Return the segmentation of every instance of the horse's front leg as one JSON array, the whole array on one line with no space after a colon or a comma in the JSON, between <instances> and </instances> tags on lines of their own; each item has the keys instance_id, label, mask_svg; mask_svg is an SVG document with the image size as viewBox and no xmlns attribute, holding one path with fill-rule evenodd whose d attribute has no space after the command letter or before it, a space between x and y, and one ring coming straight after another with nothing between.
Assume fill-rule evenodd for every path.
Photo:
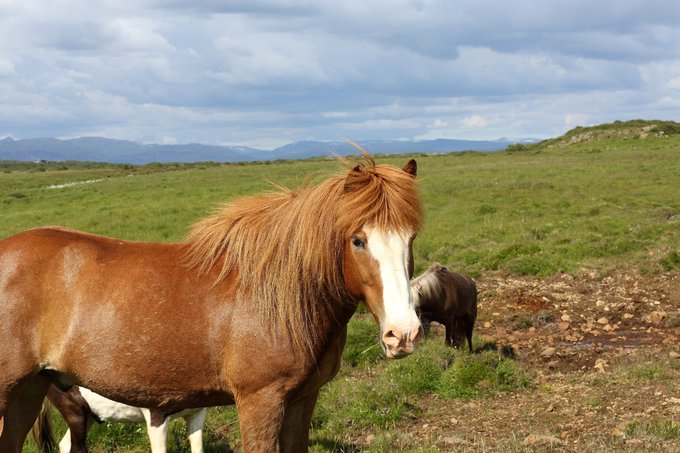
<instances>
[{"instance_id":1,"label":"horse's front leg","mask_svg":"<svg viewBox=\"0 0 680 453\"><path fill-rule=\"evenodd\" d=\"M275 452L278 437L284 417L285 403L285 395L278 387L266 387L252 393L236 395L236 403L238 412L243 449L244 453Z\"/></svg>"},{"instance_id":2,"label":"horse's front leg","mask_svg":"<svg viewBox=\"0 0 680 453\"><path fill-rule=\"evenodd\" d=\"M304 452L308 450L309 434L310 426L314 408L316 404L319 392L318 390L302 399L288 404L285 410L285 415L279 438L280 453L291 452Z\"/></svg>"}]
</instances>

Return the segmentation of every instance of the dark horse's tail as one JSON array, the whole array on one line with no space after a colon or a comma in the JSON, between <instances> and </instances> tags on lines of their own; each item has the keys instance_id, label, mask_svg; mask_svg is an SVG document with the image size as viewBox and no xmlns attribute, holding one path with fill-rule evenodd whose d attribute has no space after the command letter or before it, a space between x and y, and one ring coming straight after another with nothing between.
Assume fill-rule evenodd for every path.
<instances>
[{"instance_id":1,"label":"dark horse's tail","mask_svg":"<svg viewBox=\"0 0 680 453\"><path fill-rule=\"evenodd\" d=\"M45 400L40 410L40 412L32 430L32 434L38 450L42 453L58 453L59 450L53 435L52 422L50 411L51 405L48 401Z\"/></svg>"}]
</instances>

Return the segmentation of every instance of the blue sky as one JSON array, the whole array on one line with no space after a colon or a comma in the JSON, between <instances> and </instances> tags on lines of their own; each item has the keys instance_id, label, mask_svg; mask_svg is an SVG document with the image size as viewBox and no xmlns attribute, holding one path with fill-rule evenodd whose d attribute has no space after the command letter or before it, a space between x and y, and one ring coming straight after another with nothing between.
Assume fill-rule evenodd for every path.
<instances>
[{"instance_id":1,"label":"blue sky","mask_svg":"<svg viewBox=\"0 0 680 453\"><path fill-rule=\"evenodd\" d=\"M359 0L353 1L229 0L56 0L0 0L0 135L17 138L99 136L150 143L196 143L274 147L297 140L457 138L461 139L542 138L556 136L575 126L637 118L680 120L680 4L675 0L559 1L541 0Z\"/></svg>"}]
</instances>

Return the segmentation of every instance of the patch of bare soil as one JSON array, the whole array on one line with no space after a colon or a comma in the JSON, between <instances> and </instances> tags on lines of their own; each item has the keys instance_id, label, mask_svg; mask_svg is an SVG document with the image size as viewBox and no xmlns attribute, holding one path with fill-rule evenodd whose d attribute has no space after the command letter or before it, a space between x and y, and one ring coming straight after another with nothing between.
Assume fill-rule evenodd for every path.
<instances>
[{"instance_id":1,"label":"patch of bare soil","mask_svg":"<svg viewBox=\"0 0 680 453\"><path fill-rule=\"evenodd\" d=\"M405 449L426 448L443 451L680 451L680 428L672 423L680 423L680 271L658 275L641 275L626 271L608 273L584 272L577 276L561 275L543 279L495 275L479 279L480 301L476 333L489 342L512 348L517 359L531 376L534 386L532 390L470 401L446 400L431 395L422 404L427 408L422 416L405 424L394 444L396 448L403 444Z\"/></svg>"}]
</instances>

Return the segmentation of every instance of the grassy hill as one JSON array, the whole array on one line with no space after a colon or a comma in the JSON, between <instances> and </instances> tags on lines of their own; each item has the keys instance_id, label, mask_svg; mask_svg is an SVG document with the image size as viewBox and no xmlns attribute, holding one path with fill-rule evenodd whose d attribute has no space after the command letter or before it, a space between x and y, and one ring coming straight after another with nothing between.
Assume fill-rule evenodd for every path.
<instances>
[{"instance_id":1,"label":"grassy hill","mask_svg":"<svg viewBox=\"0 0 680 453\"><path fill-rule=\"evenodd\" d=\"M433 411L432 403L454 412L462 405L473 411L475 399L487 400L495 395L510 395L502 407L525 395L541 409L541 402L556 384L546 381L551 372L530 361L511 359L493 350L497 345L482 324L498 322L498 314L508 310L507 331L541 325L552 336L562 315L549 306L518 319L496 282L524 278L537 288L545 281L591 274L606 275L624 271L646 276L676 275L680 266L680 137L677 123L634 121L574 129L561 137L534 145L514 146L503 152L416 155L426 212L425 227L415 243L416 272L420 272L435 260L478 278L484 291L475 343L477 354L470 356L447 350L438 338L426 340L411 358L396 362L383 360L377 344L377 326L362 310L353 318L341 373L323 392L315 413L312 441L312 451L441 451L452 445L435 446L430 440L402 435L404 431L443 422L446 430L459 416ZM189 225L207 214L217 204L242 195L271 189L271 182L295 187L310 179L319 180L341 168L335 161L315 159L274 163L125 166L83 166L76 164L0 168L0 238L37 225L61 225L132 240L180 241ZM122 452L147 451L144 427L112 426L95 428L91 452ZM211 410L206 435L207 452L239 447L237 418L233 409ZM522 434L509 429L497 439L468 444L470 452L503 447L505 451L525 451L511 439ZM671 385L660 376L676 377L680 366L671 365L649 378L656 387ZM172 434L174 451L188 451L182 424L176 424ZM403 165L407 156L377 158L381 162ZM627 427L633 435L642 424ZM599 296L607 303L608 294Z\"/></svg>"},{"instance_id":2,"label":"grassy hill","mask_svg":"<svg viewBox=\"0 0 680 453\"><path fill-rule=\"evenodd\" d=\"M670 132L678 123L651 123L639 121L574 129L562 137L532 145L523 152L463 153L436 155L416 155L427 213L424 230L415 245L417 269L421 270L434 260L475 275L488 271L504 270L525 275L546 275L588 267L613 267L633 264L648 273L658 270L657 260L678 244L680 204L676 189L680 186L680 135ZM133 240L180 241L188 226L220 203L241 195L272 189L271 182L296 187L311 177L318 179L342 168L332 160L314 159L260 164L204 164L128 166L105 166L98 168L36 166L30 169L0 172L0 238L32 226L57 224ZM401 165L407 157L388 157L378 160ZM649 132L645 139L630 138L643 129Z\"/></svg>"}]
</instances>

